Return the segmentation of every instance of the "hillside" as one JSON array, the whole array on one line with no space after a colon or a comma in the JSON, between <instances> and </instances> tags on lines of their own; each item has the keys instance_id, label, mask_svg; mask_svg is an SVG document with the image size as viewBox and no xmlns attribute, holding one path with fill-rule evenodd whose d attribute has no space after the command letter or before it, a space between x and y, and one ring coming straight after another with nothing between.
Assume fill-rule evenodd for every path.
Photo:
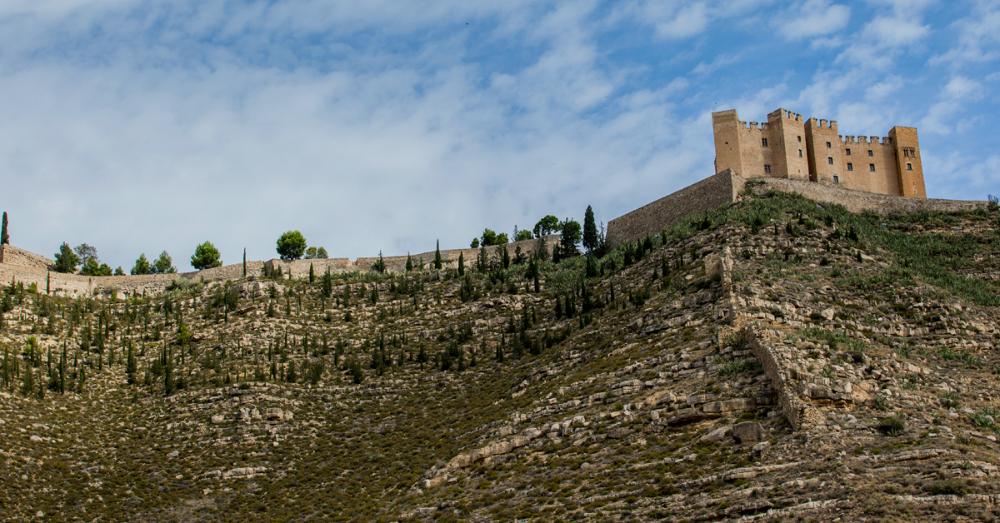
<instances>
[{"instance_id":1,"label":"hillside","mask_svg":"<svg viewBox=\"0 0 1000 523\"><path fill-rule=\"evenodd\" d=\"M989 520L998 518L1000 341L1000 213L996 209L947 214L864 215L782 193L770 193L698 216L637 244L623 246L598 261L597 276L586 277L586 259L538 262L537 284L527 263L504 268L493 258L482 272L469 259L466 277L452 269L399 274L349 273L309 281L261 278L181 286L159 296L93 300L47 297L21 285L4 287L0 336L0 517L5 519L100 520L552 520L887 519Z\"/></svg>"}]
</instances>

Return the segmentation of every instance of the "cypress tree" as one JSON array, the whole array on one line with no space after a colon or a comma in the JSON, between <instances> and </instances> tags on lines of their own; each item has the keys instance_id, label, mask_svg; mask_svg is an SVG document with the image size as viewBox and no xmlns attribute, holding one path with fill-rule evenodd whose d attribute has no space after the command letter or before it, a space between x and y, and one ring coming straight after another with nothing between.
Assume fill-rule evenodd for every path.
<instances>
[{"instance_id":1,"label":"cypress tree","mask_svg":"<svg viewBox=\"0 0 1000 523\"><path fill-rule=\"evenodd\" d=\"M244 278L247 277L247 264L246 253L246 249L245 247L243 251L242 264L242 274Z\"/></svg>"},{"instance_id":2,"label":"cypress tree","mask_svg":"<svg viewBox=\"0 0 1000 523\"><path fill-rule=\"evenodd\" d=\"M310 263L309 270L309 282L310 284L314 283L315 279L315 276L314 267L312 263Z\"/></svg>"},{"instance_id":3,"label":"cypress tree","mask_svg":"<svg viewBox=\"0 0 1000 523\"><path fill-rule=\"evenodd\" d=\"M127 360L126 365L127 383L130 385L135 384L136 362L132 343L130 342L128 345Z\"/></svg>"},{"instance_id":4,"label":"cypress tree","mask_svg":"<svg viewBox=\"0 0 1000 523\"><path fill-rule=\"evenodd\" d=\"M78 375L78 379L76 388L78 394L83 392L85 381L86 383L85 367L79 367Z\"/></svg>"},{"instance_id":5,"label":"cypress tree","mask_svg":"<svg viewBox=\"0 0 1000 523\"><path fill-rule=\"evenodd\" d=\"M410 254L408 252L405 268L406 272L411 272L413 269L413 264L412 259Z\"/></svg>"},{"instance_id":6,"label":"cypress tree","mask_svg":"<svg viewBox=\"0 0 1000 523\"><path fill-rule=\"evenodd\" d=\"M586 257L585 272L586 277L591 278L595 277L599 275L599 271L595 256L592 254L588 254Z\"/></svg>"},{"instance_id":7,"label":"cypress tree","mask_svg":"<svg viewBox=\"0 0 1000 523\"><path fill-rule=\"evenodd\" d=\"M588 204L585 213L583 228L583 237L582 241L585 248L591 253L598 249L599 245L599 238L592 207Z\"/></svg>"},{"instance_id":8,"label":"cypress tree","mask_svg":"<svg viewBox=\"0 0 1000 523\"><path fill-rule=\"evenodd\" d=\"M442 267L442 257L440 251L440 242L441 241L437 240L434 261L434 268L439 271Z\"/></svg>"},{"instance_id":9,"label":"cypress tree","mask_svg":"<svg viewBox=\"0 0 1000 523\"><path fill-rule=\"evenodd\" d=\"M504 246L500 246L501 251L501 259L504 270L505 269L509 268L511 261L509 253L505 244Z\"/></svg>"},{"instance_id":10,"label":"cypress tree","mask_svg":"<svg viewBox=\"0 0 1000 523\"><path fill-rule=\"evenodd\" d=\"M458 261L458 273L460 276L464 275L465 271L464 257L464 253L460 253L460 255Z\"/></svg>"},{"instance_id":11,"label":"cypress tree","mask_svg":"<svg viewBox=\"0 0 1000 523\"><path fill-rule=\"evenodd\" d=\"M0 225L0 245L5 245L10 243L9 233L8 228L8 215L5 210L2 215L2 225Z\"/></svg>"},{"instance_id":12,"label":"cypress tree","mask_svg":"<svg viewBox=\"0 0 1000 523\"><path fill-rule=\"evenodd\" d=\"M65 394L66 381L65 381L67 370L67 362L66 345L64 341L63 345L58 369L59 379L59 394Z\"/></svg>"},{"instance_id":13,"label":"cypress tree","mask_svg":"<svg viewBox=\"0 0 1000 523\"><path fill-rule=\"evenodd\" d=\"M162 353L162 357L164 373L164 392L165 396L169 396L174 390L173 362L168 348L165 346Z\"/></svg>"},{"instance_id":14,"label":"cypress tree","mask_svg":"<svg viewBox=\"0 0 1000 523\"><path fill-rule=\"evenodd\" d=\"M325 298L329 298L332 296L333 288L333 281L329 266L327 269L322 279L322 296Z\"/></svg>"}]
</instances>

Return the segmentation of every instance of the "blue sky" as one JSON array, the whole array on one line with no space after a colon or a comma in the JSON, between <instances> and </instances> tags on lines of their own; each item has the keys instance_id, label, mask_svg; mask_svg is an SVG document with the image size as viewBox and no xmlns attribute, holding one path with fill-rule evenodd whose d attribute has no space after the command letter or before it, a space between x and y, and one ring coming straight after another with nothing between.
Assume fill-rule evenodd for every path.
<instances>
[{"instance_id":1,"label":"blue sky","mask_svg":"<svg viewBox=\"0 0 1000 523\"><path fill-rule=\"evenodd\" d=\"M543 214L579 217L590 203L602 222L713 173L710 112L735 106L743 119L760 120L774 107L837 120L843 134L882 135L894 124L919 127L929 196L981 199L1000 192L1000 154L994 124L1000 80L1000 4L994 1L874 0L856 2L740 0L598 2L371 0L365 2L249 0L6 0L0 4L0 207L11 212L12 243L51 256L61 242L94 244L106 262L128 269L141 251L151 256L166 248L184 270L196 242L212 240L228 262L237 262L244 246L255 260L274 256L274 240L284 230L295 228L336 257L428 251L439 237L443 247L463 246L485 226L506 231L531 226Z\"/></svg>"}]
</instances>

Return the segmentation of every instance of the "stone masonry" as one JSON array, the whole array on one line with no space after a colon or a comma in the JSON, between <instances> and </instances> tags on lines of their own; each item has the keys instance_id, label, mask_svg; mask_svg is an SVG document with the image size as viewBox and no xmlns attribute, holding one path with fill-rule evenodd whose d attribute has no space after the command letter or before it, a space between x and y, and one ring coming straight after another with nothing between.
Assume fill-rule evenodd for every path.
<instances>
[{"instance_id":1,"label":"stone masonry","mask_svg":"<svg viewBox=\"0 0 1000 523\"><path fill-rule=\"evenodd\" d=\"M789 178L771 178L759 177L751 180L727 170L705 179L610 221L608 225L607 240L612 247L658 233L689 215L710 211L737 200L746 188L758 194L769 191L775 191L795 193L816 201L838 204L853 212L869 211L883 213L926 211L953 212L970 210L987 206L986 201L972 201L907 198L845 188L843 185Z\"/></svg>"},{"instance_id":2,"label":"stone masonry","mask_svg":"<svg viewBox=\"0 0 1000 523\"><path fill-rule=\"evenodd\" d=\"M849 189L896 196L926 198L917 128L893 126L886 136L859 137L839 135L837 121L815 118L803 119L802 115L780 108L767 115L767 122L746 122L740 120L735 109L712 113L716 155L715 172L730 170L746 179L761 177L808 181L839 185Z\"/></svg>"}]
</instances>

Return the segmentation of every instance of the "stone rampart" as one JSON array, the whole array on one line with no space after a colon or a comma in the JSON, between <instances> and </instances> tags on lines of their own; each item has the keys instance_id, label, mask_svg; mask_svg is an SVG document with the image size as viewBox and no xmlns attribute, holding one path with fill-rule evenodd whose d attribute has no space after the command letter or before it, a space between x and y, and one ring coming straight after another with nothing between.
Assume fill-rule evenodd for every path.
<instances>
[{"instance_id":1,"label":"stone rampart","mask_svg":"<svg viewBox=\"0 0 1000 523\"><path fill-rule=\"evenodd\" d=\"M307 278L311 265L317 276L323 274L329 268L332 273L366 272L371 270L379 257L360 257L354 260L341 258L284 261L280 260L270 260L266 262L272 270L280 267L283 274L296 278ZM457 269L459 257L463 255L466 266L470 267L475 263L479 253L479 248L441 250L443 269ZM506 247L511 258L515 258L518 248L526 256L534 253L539 244L537 239L508 243ZM433 265L435 254L434 250L409 255L415 268L428 268ZM382 256L388 272L405 272L407 256ZM545 249L549 255L559 239L559 235L552 235L545 238ZM485 249L490 257L498 256L498 247L492 246Z\"/></svg>"},{"instance_id":2,"label":"stone rampart","mask_svg":"<svg viewBox=\"0 0 1000 523\"><path fill-rule=\"evenodd\" d=\"M737 177L727 170L693 184L610 221L607 230L607 243L613 248L626 242L635 241L659 232L681 219L694 213L710 211L733 201L736 193L742 186Z\"/></svg>"},{"instance_id":3,"label":"stone rampart","mask_svg":"<svg viewBox=\"0 0 1000 523\"><path fill-rule=\"evenodd\" d=\"M45 270L54 262L42 256L10 245L0 245L0 263L39 270Z\"/></svg>"},{"instance_id":4,"label":"stone rampart","mask_svg":"<svg viewBox=\"0 0 1000 523\"><path fill-rule=\"evenodd\" d=\"M749 185L753 194L763 194L769 191L796 193L815 201L838 204L853 212L863 212L868 211L883 214L926 211L937 212L956 212L969 211L985 207L988 202L972 200L921 199L879 194L847 189L836 185L814 182L787 179L765 178L757 178Z\"/></svg>"},{"instance_id":5,"label":"stone rampart","mask_svg":"<svg viewBox=\"0 0 1000 523\"><path fill-rule=\"evenodd\" d=\"M634 241L656 234L687 216L698 213L710 211L737 200L747 185L753 194L761 195L771 191L795 193L815 201L842 205L851 212L874 212L882 214L928 211L935 212L959 212L975 210L987 206L988 201L928 199L895 196L848 189L835 184L802 180L771 178L755 178L750 181L730 171L723 171L612 220L608 224L607 241L612 248L627 242Z\"/></svg>"},{"instance_id":6,"label":"stone rampart","mask_svg":"<svg viewBox=\"0 0 1000 523\"><path fill-rule=\"evenodd\" d=\"M94 277L76 274L68 274L48 271L52 261L38 255L5 244L0 251L4 254L4 261L0 263L0 284L19 282L29 286L35 284L40 292L48 292L53 295L74 297L81 296L108 295L114 292L123 297L135 295L160 293L179 282L196 282L207 283L238 279L243 276L243 268L241 263L193 272L170 274ZM343 258L286 261L276 260L247 262L247 276L263 277L265 265L281 267L283 275L294 278L307 278L311 264L316 275L322 275L329 268L332 273L366 272L371 270L378 257L364 257L354 260ZM463 249L441 250L442 260L445 268L457 268L459 256L464 255L466 265L470 267L474 265L480 249ZM525 255L533 254L539 244L537 239L508 244L506 248L513 259L519 247ZM407 256L383 257L388 272L404 272ZM434 251L411 255L415 267L430 267L434 260ZM559 236L548 236L545 242L546 250L550 253ZM497 256L497 247L487 247L487 253L492 257Z\"/></svg>"}]
</instances>

